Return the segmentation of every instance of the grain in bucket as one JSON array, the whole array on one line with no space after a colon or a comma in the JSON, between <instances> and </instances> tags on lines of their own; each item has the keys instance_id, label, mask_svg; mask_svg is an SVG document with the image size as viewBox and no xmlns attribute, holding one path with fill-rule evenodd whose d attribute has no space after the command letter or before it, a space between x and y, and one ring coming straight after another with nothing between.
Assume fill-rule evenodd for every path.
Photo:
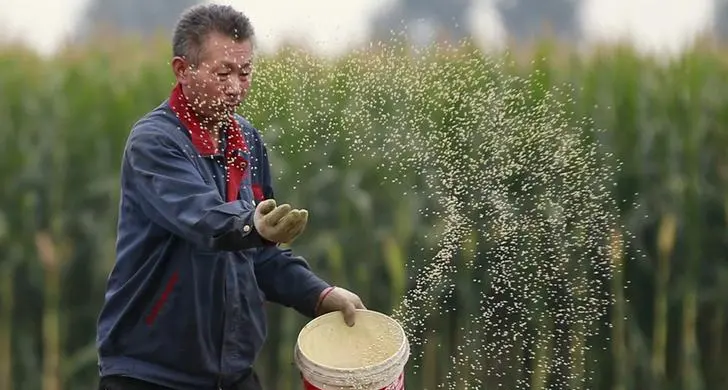
<instances>
[{"instance_id":1,"label":"grain in bucket","mask_svg":"<svg viewBox=\"0 0 728 390\"><path fill-rule=\"evenodd\" d=\"M404 368L409 357L409 344L404 331L400 324L389 316L371 310L357 310L356 325L350 327L345 324L342 312L332 312L313 319L299 333L294 353L294 359L301 373L305 390L404 390Z\"/></svg>"}]
</instances>

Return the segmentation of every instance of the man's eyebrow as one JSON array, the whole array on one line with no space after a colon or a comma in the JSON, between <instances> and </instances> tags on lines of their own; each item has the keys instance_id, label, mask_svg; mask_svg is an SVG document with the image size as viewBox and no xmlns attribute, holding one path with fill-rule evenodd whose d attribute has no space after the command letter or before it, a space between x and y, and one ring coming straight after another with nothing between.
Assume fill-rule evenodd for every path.
<instances>
[{"instance_id":1,"label":"man's eyebrow","mask_svg":"<svg viewBox=\"0 0 728 390\"><path fill-rule=\"evenodd\" d=\"M252 67L252 62L253 61L249 60L243 63L237 63L232 61L224 60L220 60L222 61L218 61L217 65L220 66L230 68L248 68Z\"/></svg>"}]
</instances>

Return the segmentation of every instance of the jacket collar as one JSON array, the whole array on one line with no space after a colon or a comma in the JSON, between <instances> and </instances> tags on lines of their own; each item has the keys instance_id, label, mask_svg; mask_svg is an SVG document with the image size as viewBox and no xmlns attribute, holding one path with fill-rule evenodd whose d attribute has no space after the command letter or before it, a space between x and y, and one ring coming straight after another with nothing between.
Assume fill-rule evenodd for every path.
<instances>
[{"instance_id":1,"label":"jacket collar","mask_svg":"<svg viewBox=\"0 0 728 390\"><path fill-rule=\"evenodd\" d=\"M227 183L227 201L237 200L240 184L249 164L244 156L248 149L244 137L243 132L237 120L231 114L228 124L224 126L226 143L225 152ZM182 90L181 84L177 83L170 96L169 103L172 110L190 134L191 140L200 155L206 157L220 154L219 145L215 147L211 133L204 129L198 117L191 108L189 103Z\"/></svg>"}]
</instances>

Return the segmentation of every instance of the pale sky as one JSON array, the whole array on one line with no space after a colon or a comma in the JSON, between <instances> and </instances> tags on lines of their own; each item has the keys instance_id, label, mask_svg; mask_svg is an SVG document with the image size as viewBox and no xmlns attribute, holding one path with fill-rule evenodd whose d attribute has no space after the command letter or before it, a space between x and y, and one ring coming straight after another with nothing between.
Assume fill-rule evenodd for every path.
<instances>
[{"instance_id":1,"label":"pale sky","mask_svg":"<svg viewBox=\"0 0 728 390\"><path fill-rule=\"evenodd\" d=\"M347 49L351 45L364 44L369 33L369 21L377 12L386 11L396 0L221 0L216 3L230 4L244 12L250 17L256 31L257 38L264 50L273 50L286 39L309 45L313 49L335 54Z\"/></svg>"},{"instance_id":2,"label":"pale sky","mask_svg":"<svg viewBox=\"0 0 728 390\"><path fill-rule=\"evenodd\" d=\"M274 50L282 41L291 40L307 43L314 49L322 53L335 54L347 49L350 45L364 42L368 31L367 22L375 12L385 12L396 0L309 0L305 1L281 0L228 0L223 2L237 6L251 17L256 28L263 50ZM673 52L680 50L695 34L709 25L714 0L585 0L581 11L585 40L626 37L632 40L638 48L650 51ZM87 0L0 0L0 40L3 36L19 37L43 53L51 53L69 32ZM504 32L491 5L493 0L472 0L470 22L474 25L475 39L484 43L494 43Z\"/></svg>"},{"instance_id":3,"label":"pale sky","mask_svg":"<svg viewBox=\"0 0 728 390\"><path fill-rule=\"evenodd\" d=\"M714 4L714 0L587 0L584 7L581 11L583 32L588 39L599 39L605 37L613 39L621 37L631 39L638 49L650 52L660 52L675 53L691 43L695 35L710 27Z\"/></svg>"}]
</instances>

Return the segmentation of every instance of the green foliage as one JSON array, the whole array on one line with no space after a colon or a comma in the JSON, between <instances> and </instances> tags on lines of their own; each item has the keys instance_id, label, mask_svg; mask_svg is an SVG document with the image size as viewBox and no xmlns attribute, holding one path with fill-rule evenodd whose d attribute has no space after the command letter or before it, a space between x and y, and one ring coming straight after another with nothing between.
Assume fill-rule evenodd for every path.
<instances>
[{"instance_id":1,"label":"green foliage","mask_svg":"<svg viewBox=\"0 0 728 390\"><path fill-rule=\"evenodd\" d=\"M626 243L615 237L614 247L626 247L625 259L617 250L614 262L625 272L615 275L613 325L596 339L573 341L589 344L584 367L572 367L571 375L594 377L593 388L698 390L728 387L725 368L728 363L728 261L724 238L728 211L728 100L721 85L728 77L723 54L701 48L665 65L620 48L588 58L570 57L567 64L550 49L532 54L539 62L521 61L508 72L532 74L545 85L572 82L576 91L566 102L577 116L589 116L603 132L605 147L623 162L617 178L622 222L632 235ZM94 345L95 323L114 253L120 155L129 129L136 119L168 96L173 82L166 52L126 48L119 42L112 54L100 48L78 49L47 61L15 48L0 52L0 181L0 388L23 390L73 388L94 387L96 373ZM290 49L258 60L253 92L241 111L262 131L271 152L278 199L310 209L312 222L295 247L324 278L362 294L369 308L390 314L412 283L409 278L435 254L432 239L443 221L420 210L438 207L427 184L405 164L393 164L387 155L399 153L406 162L418 156L387 138L389 127L404 124L418 134L434 134L418 141L446 151L447 139L436 138L454 129L478 130L473 108L457 97L456 91L482 92L496 72L477 51L467 47L457 54L434 52L421 58L372 52L353 54L341 61L327 62ZM489 275L458 275L455 297L435 297L458 309L430 319L427 325L433 332L407 388L435 389L449 371L454 344L468 327L467 313L478 307L479 294L471 279ZM306 320L289 310L270 309L270 339L257 367L271 389L295 389L300 382L291 358L296 335ZM460 265L479 260L474 237L454 261ZM515 115L533 115L541 90L535 88ZM525 373L503 364L501 383L514 383ZM532 388L546 388L549 380L533 364ZM534 359L555 359L546 348L536 350ZM351 146L356 135L367 134L364 145Z\"/></svg>"}]
</instances>

